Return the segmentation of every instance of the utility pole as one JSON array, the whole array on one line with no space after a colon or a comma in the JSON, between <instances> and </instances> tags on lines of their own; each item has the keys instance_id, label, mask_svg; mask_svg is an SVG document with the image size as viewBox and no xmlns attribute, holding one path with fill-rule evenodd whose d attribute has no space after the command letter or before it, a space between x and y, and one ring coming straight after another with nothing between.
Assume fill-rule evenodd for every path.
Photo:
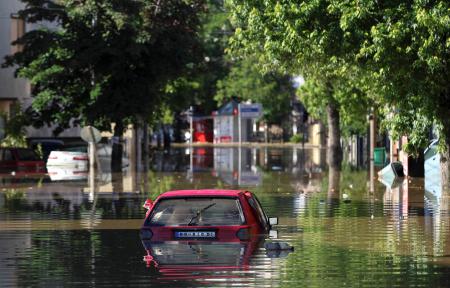
<instances>
[{"instance_id":1,"label":"utility pole","mask_svg":"<svg viewBox=\"0 0 450 288\"><path fill-rule=\"evenodd\" d=\"M241 110L241 105L239 102L238 107L238 134L239 146L243 145L242 144L242 127Z\"/></svg>"},{"instance_id":2,"label":"utility pole","mask_svg":"<svg viewBox=\"0 0 450 288\"><path fill-rule=\"evenodd\" d=\"M193 116L194 112L193 110L193 106L190 106L189 110L190 120L190 130L189 128L190 136L189 142L192 146L193 142Z\"/></svg>"},{"instance_id":3,"label":"utility pole","mask_svg":"<svg viewBox=\"0 0 450 288\"><path fill-rule=\"evenodd\" d=\"M371 108L371 111L369 117L369 130L370 128L369 135L369 149L370 169L370 192L374 192L374 180L375 176L374 159L374 153L375 145L376 133L375 128L376 130L376 124L375 113L373 108Z\"/></svg>"}]
</instances>

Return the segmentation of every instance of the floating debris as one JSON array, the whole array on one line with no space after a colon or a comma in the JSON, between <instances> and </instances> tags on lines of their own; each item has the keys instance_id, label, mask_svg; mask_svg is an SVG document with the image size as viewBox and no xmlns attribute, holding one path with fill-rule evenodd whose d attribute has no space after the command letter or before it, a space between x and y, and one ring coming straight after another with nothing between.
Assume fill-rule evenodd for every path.
<instances>
[{"instance_id":1,"label":"floating debris","mask_svg":"<svg viewBox=\"0 0 450 288\"><path fill-rule=\"evenodd\" d=\"M293 251L294 249L294 247L289 245L288 243L284 242L267 242L269 243L265 243L265 249L268 250L284 250Z\"/></svg>"}]
</instances>

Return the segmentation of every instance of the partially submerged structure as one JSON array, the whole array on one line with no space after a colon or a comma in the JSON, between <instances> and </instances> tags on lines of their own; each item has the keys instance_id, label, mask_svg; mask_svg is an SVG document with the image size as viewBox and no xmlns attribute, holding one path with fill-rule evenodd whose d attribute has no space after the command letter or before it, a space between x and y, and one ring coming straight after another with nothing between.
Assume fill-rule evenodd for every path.
<instances>
[{"instance_id":1,"label":"partially submerged structure","mask_svg":"<svg viewBox=\"0 0 450 288\"><path fill-rule=\"evenodd\" d=\"M254 122L262 116L262 105L259 103L240 103L234 99L221 106L218 110L213 112L214 130L214 143L246 142L252 141L252 138L255 128Z\"/></svg>"}]
</instances>

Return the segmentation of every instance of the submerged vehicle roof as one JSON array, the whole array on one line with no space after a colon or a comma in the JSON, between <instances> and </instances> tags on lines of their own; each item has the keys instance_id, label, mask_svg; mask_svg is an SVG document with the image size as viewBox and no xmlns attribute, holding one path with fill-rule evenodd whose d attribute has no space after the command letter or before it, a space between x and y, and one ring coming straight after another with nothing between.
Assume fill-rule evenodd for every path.
<instances>
[{"instance_id":1,"label":"submerged vehicle roof","mask_svg":"<svg viewBox=\"0 0 450 288\"><path fill-rule=\"evenodd\" d=\"M191 196L195 197L202 196L220 196L237 197L240 193L244 193L246 191L238 190L234 190L212 189L202 189L200 190L181 190L169 191L164 193L159 196L159 198L174 197L187 197Z\"/></svg>"}]
</instances>

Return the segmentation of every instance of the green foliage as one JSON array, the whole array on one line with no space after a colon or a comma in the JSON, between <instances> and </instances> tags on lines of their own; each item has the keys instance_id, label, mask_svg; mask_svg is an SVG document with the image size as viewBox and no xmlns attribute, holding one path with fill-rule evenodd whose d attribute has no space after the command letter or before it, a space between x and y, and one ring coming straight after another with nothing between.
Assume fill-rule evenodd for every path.
<instances>
[{"instance_id":1,"label":"green foliage","mask_svg":"<svg viewBox=\"0 0 450 288\"><path fill-rule=\"evenodd\" d=\"M450 135L450 120L448 116L450 112L449 74L450 46L449 36L450 26L450 3L446 1L417 1L405 3L397 2L387 3L379 7L375 6L366 6L367 14L363 16L365 22L370 18L371 27L350 27L348 33L359 30L364 32L356 57L364 65L370 69L371 77L375 84L373 88L380 95L382 103L391 108L388 113L394 112L394 117L387 117L387 126L392 129L397 135L401 134L408 135L410 140L408 150L415 152L418 147L425 147L428 143L427 139L429 129L433 123L439 128L441 142L449 143ZM347 5L346 1L341 1L343 17L348 17L357 13L356 5Z\"/></svg>"},{"instance_id":2,"label":"green foliage","mask_svg":"<svg viewBox=\"0 0 450 288\"><path fill-rule=\"evenodd\" d=\"M27 199L26 198L26 197L24 189L19 189L11 188L13 189L8 189L4 192L6 201L17 202L21 202Z\"/></svg>"},{"instance_id":3,"label":"green foliage","mask_svg":"<svg viewBox=\"0 0 450 288\"><path fill-rule=\"evenodd\" d=\"M327 122L326 113L326 108L331 92L334 100L338 103L340 110L340 128L344 136L355 135L361 135L366 133L367 126L367 122L366 118L368 114L371 101L367 96L365 92L349 79L342 78L336 79L332 82L328 82L329 86L324 86L322 82L313 78L306 81L304 85L300 86L297 92L300 99L308 109L308 112L314 117L321 120L325 123Z\"/></svg>"},{"instance_id":4,"label":"green foliage","mask_svg":"<svg viewBox=\"0 0 450 288\"><path fill-rule=\"evenodd\" d=\"M149 197L153 200L161 194L168 191L172 190L175 182L174 176L170 175L163 175L154 172L150 170L146 176L148 179L148 184L151 190L147 193L148 197ZM143 187L142 186L142 191L144 191Z\"/></svg>"},{"instance_id":5,"label":"green foliage","mask_svg":"<svg viewBox=\"0 0 450 288\"><path fill-rule=\"evenodd\" d=\"M370 102L366 87L358 85L363 71L356 65L356 61L352 55L358 51L353 38L345 34L339 16L339 11L333 8L332 1L321 0L298 3L294 1L246 1L228 0L229 6L232 12L233 24L237 26L234 37L230 40L231 48L236 55L250 55L256 51L262 51L259 59L265 72L275 69L303 76L306 83L299 89L298 94L310 114L319 119L326 120L325 114L327 105L332 104L337 107L341 120L341 130L346 134L360 133L365 130L366 120L366 115Z\"/></svg>"},{"instance_id":6,"label":"green foliage","mask_svg":"<svg viewBox=\"0 0 450 288\"><path fill-rule=\"evenodd\" d=\"M53 123L58 125L57 133L73 124L92 124L109 131L111 122L120 123L135 122L155 112L159 114L163 103L178 101L165 93L167 84L183 75L199 58L198 46L199 14L203 11L202 0L175 1L141 0L137 1L125 0L64 0L56 2L23 0L26 5L24 10L19 11L19 15L31 23L53 22L59 28L42 28L28 32L16 42L24 45L24 50L6 58L5 66L17 66L16 75L30 79L33 86L34 102L28 112L36 126Z\"/></svg>"},{"instance_id":7,"label":"green foliage","mask_svg":"<svg viewBox=\"0 0 450 288\"><path fill-rule=\"evenodd\" d=\"M165 124L172 124L174 120L173 112L170 109L166 108L163 111L162 123Z\"/></svg>"},{"instance_id":8,"label":"green foliage","mask_svg":"<svg viewBox=\"0 0 450 288\"><path fill-rule=\"evenodd\" d=\"M209 0L205 2L206 12L199 15L200 26L199 29L199 45L196 52L201 52L201 56L192 66L191 64L182 76L170 82L166 88L166 92L168 96L167 104L172 111L181 111L192 105L195 106L197 111L209 114L217 108L217 101L213 98L217 90L217 82L228 74L229 69L229 65L224 56L224 52L229 36L232 32L228 19L228 12L224 9L222 1L217 1Z\"/></svg>"},{"instance_id":9,"label":"green foliage","mask_svg":"<svg viewBox=\"0 0 450 288\"><path fill-rule=\"evenodd\" d=\"M220 103L227 101L233 97L237 97L243 100L250 100L256 103L262 103L264 110L264 118L269 124L274 123L280 124L289 110L291 98L294 94L294 90L289 76L275 72L262 74L259 68L256 57L249 57L245 59L235 59L228 75L223 79L218 81L217 85L218 89L215 99Z\"/></svg>"},{"instance_id":10,"label":"green foliage","mask_svg":"<svg viewBox=\"0 0 450 288\"><path fill-rule=\"evenodd\" d=\"M303 135L301 134L296 134L292 135L289 141L289 142L296 143L301 143L304 139L303 140Z\"/></svg>"},{"instance_id":11,"label":"green foliage","mask_svg":"<svg viewBox=\"0 0 450 288\"><path fill-rule=\"evenodd\" d=\"M0 146L5 147L27 147L26 135L26 131L25 129L28 124L28 117L24 113L21 108L20 104L16 104L11 107L10 115L4 114L4 113L0 115L5 122L5 138L1 141Z\"/></svg>"},{"instance_id":12,"label":"green foliage","mask_svg":"<svg viewBox=\"0 0 450 288\"><path fill-rule=\"evenodd\" d=\"M306 86L301 93L308 109L318 116L322 115L324 105L332 96L339 105L344 123L358 124L350 129L360 131L362 127L362 118L369 106L380 107L385 126L393 130L396 135L408 135L410 140L408 150L413 151L427 143L428 130L432 124L436 125L444 142L450 143L450 99L449 78L450 42L449 38L450 24L450 1L385 1L321 0L298 3L294 1L248 1L228 0L233 22L237 28L230 42L233 49L239 53L250 54L254 51L265 51L260 59L265 63L265 69L278 68L305 76Z\"/></svg>"}]
</instances>

